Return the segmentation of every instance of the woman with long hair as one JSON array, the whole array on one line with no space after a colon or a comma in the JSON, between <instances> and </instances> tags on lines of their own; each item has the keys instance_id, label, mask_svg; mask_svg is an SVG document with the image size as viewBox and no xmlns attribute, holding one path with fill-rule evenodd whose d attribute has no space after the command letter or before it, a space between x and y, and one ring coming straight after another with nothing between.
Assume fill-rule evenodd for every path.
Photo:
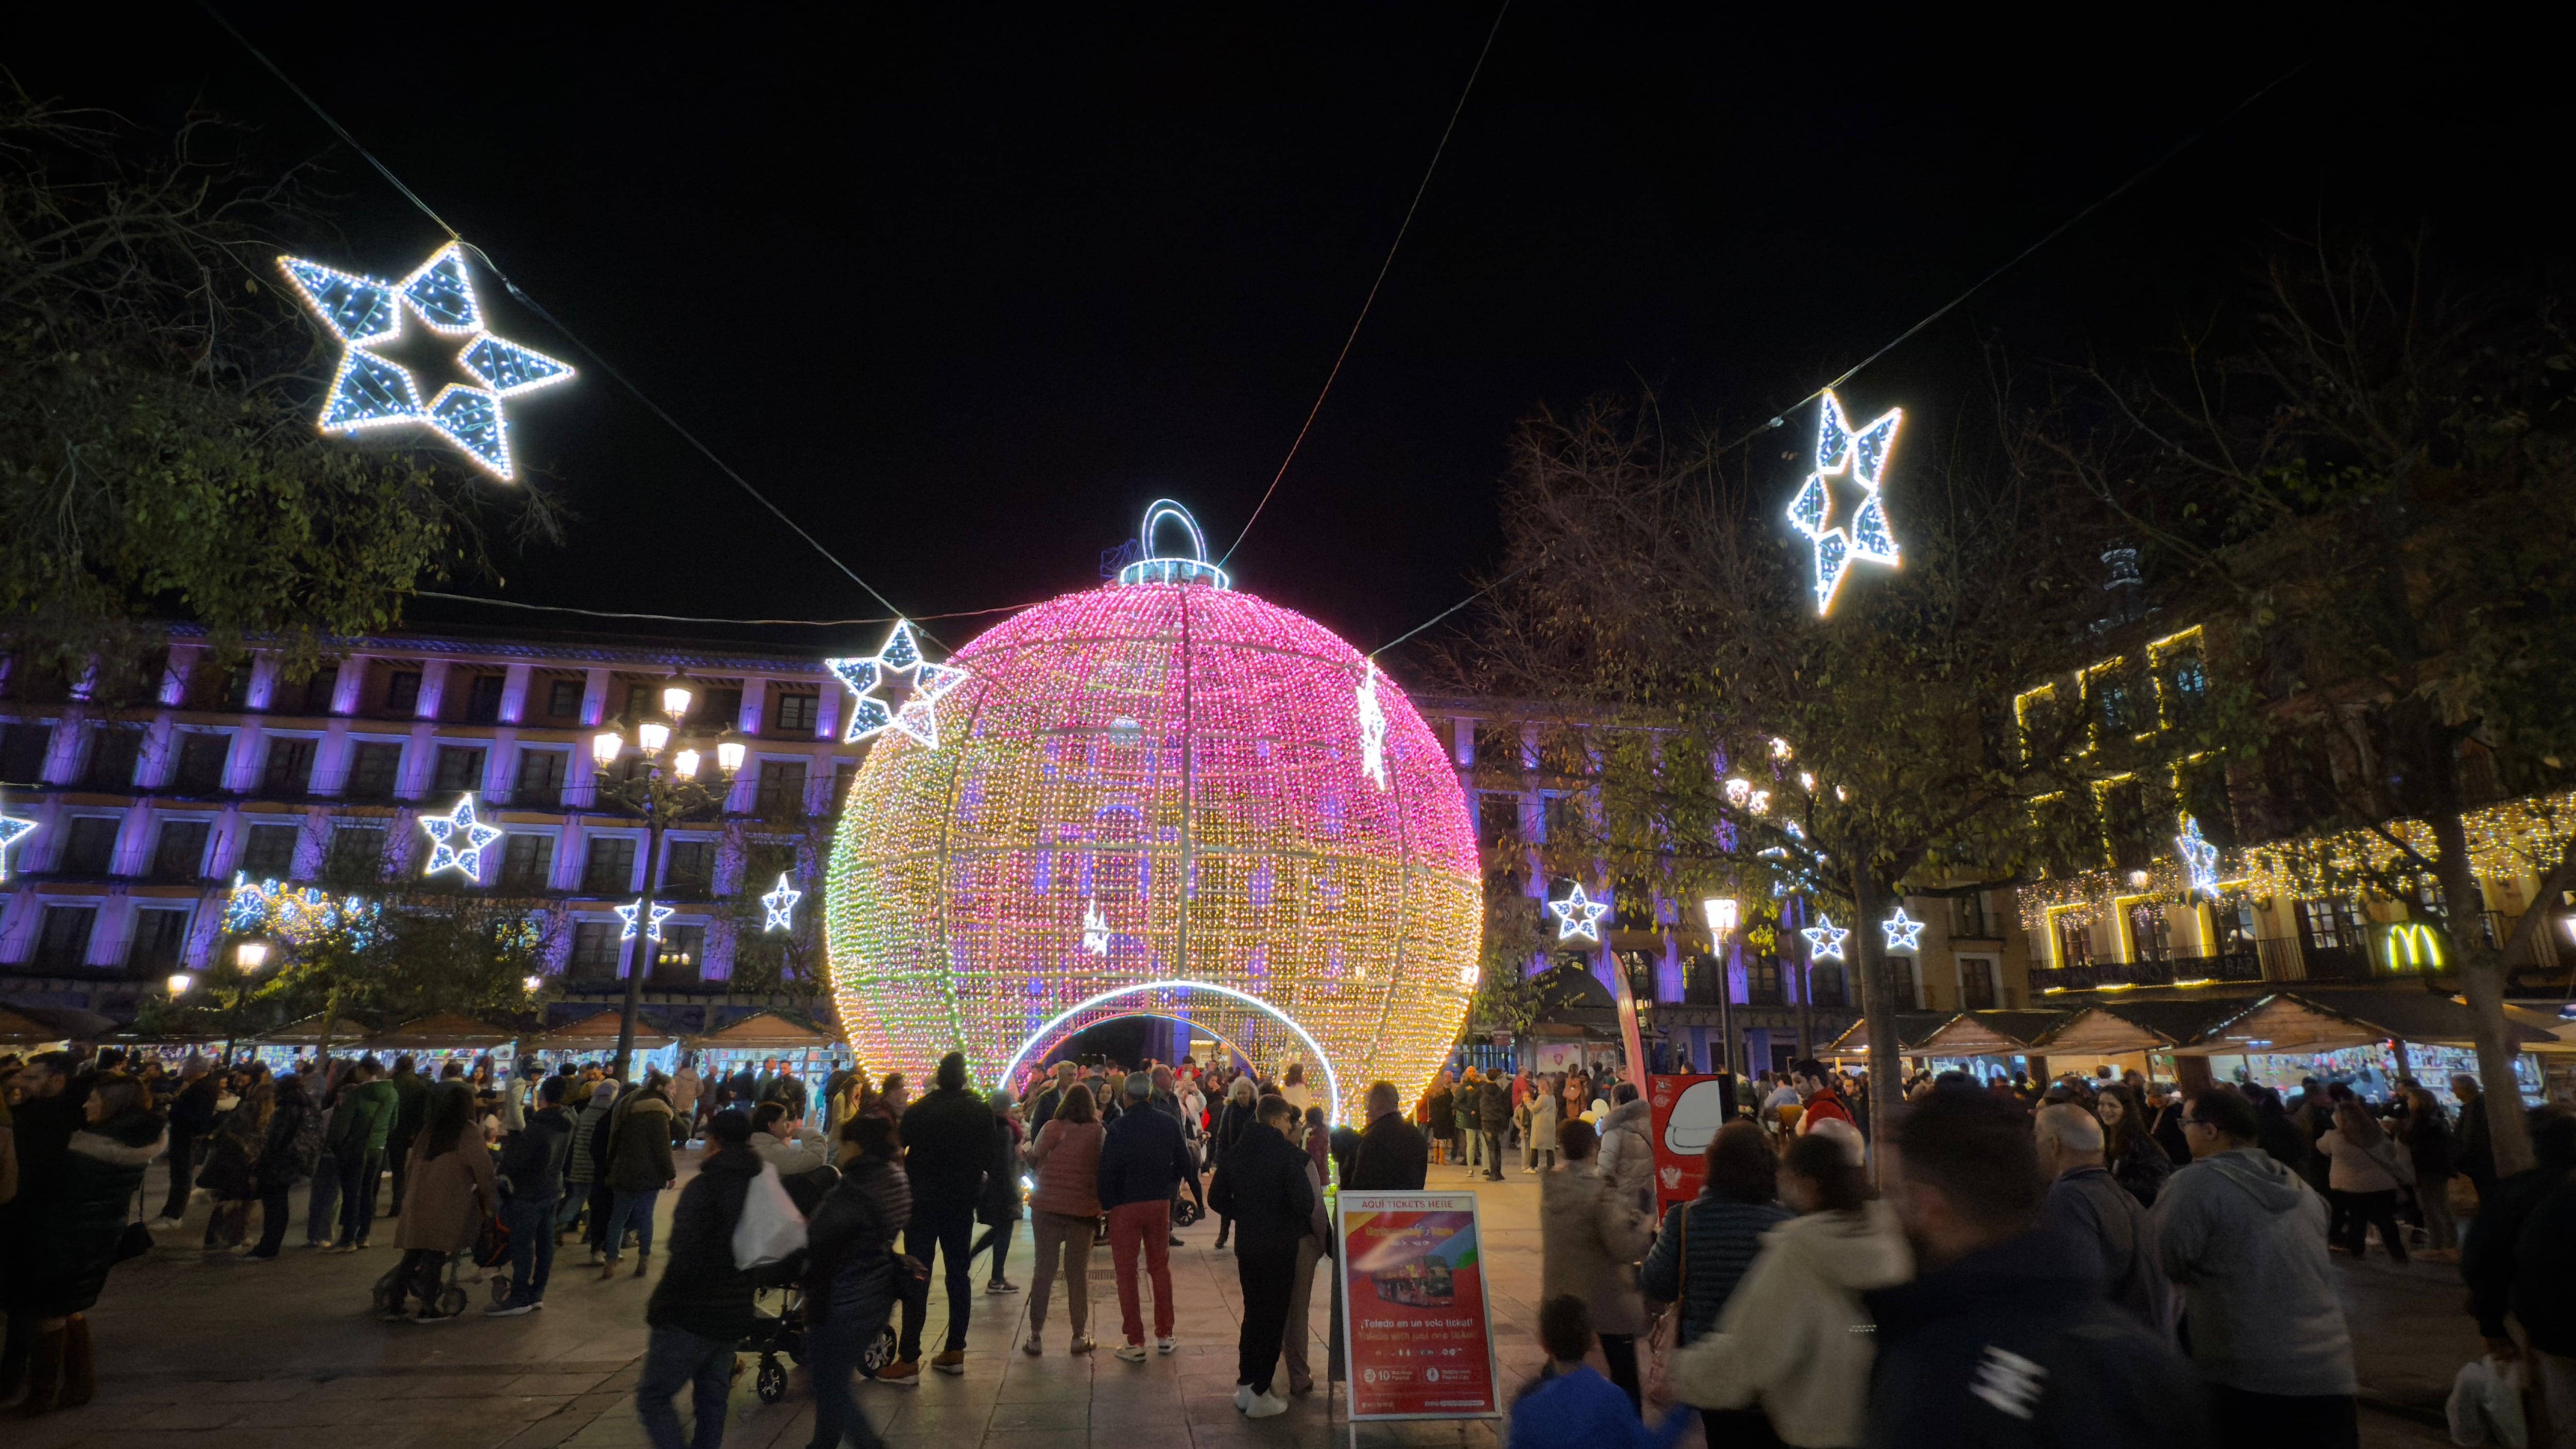
<instances>
[{"instance_id":1,"label":"woman with long hair","mask_svg":"<svg viewBox=\"0 0 2576 1449\"><path fill-rule=\"evenodd\" d=\"M969 1268L976 1256L987 1252L991 1254L986 1290L990 1295L1020 1291L1005 1275L1006 1260L1014 1230L1023 1212L1019 1170L1024 1128L1013 1095L1004 1089L988 1093L987 1104L995 1120L992 1166L987 1170L976 1209L976 1219L986 1227L967 1253Z\"/></svg>"},{"instance_id":2,"label":"woman with long hair","mask_svg":"<svg viewBox=\"0 0 2576 1449\"><path fill-rule=\"evenodd\" d=\"M1094 1344L1089 1332L1088 1265L1101 1209L1097 1191L1098 1163L1105 1136L1089 1087L1078 1082L1066 1087L1054 1113L1025 1152L1036 1181L1030 1199L1036 1255L1023 1352L1034 1357L1042 1352L1042 1331L1060 1259L1071 1329L1070 1352L1089 1352Z\"/></svg>"},{"instance_id":3,"label":"woman with long hair","mask_svg":"<svg viewBox=\"0 0 2576 1449\"><path fill-rule=\"evenodd\" d=\"M290 1195L294 1182L314 1176L321 1149L322 1119L298 1075L290 1073L259 1089L255 1096L266 1095L270 1106L252 1176L262 1207L262 1232L258 1244L244 1256L244 1261L273 1262L280 1253L291 1214Z\"/></svg>"},{"instance_id":4,"label":"woman with long hair","mask_svg":"<svg viewBox=\"0 0 2576 1449\"><path fill-rule=\"evenodd\" d=\"M400 1217L397 1244L405 1253L394 1278L385 1317L388 1321L403 1318L406 1294L419 1299L418 1322L439 1322L457 1316L439 1307L441 1269L448 1255L472 1245L496 1202L493 1157L470 1127L471 1096L463 1090L439 1089L431 1093L426 1122L411 1152L404 1214Z\"/></svg>"},{"instance_id":5,"label":"woman with long hair","mask_svg":"<svg viewBox=\"0 0 2576 1449\"><path fill-rule=\"evenodd\" d=\"M1221 1162L1255 1120L1257 1097L1255 1085L1249 1074L1236 1076L1228 1089L1227 1100L1218 1117L1211 1150L1214 1159ZM1220 1213L1220 1230L1214 1246L1219 1251L1225 1249L1232 1226L1232 1216Z\"/></svg>"},{"instance_id":6,"label":"woman with long hair","mask_svg":"<svg viewBox=\"0 0 2576 1449\"><path fill-rule=\"evenodd\" d=\"M2391 1258L2403 1264L2409 1256L2393 1210L2401 1180L2396 1144L2358 1097L2346 1096L2335 1104L2332 1127L2322 1135L2318 1144L2329 1159L2329 1190L2339 1209L2340 1246L2358 1260L2365 1253L2369 1228L2376 1226Z\"/></svg>"},{"instance_id":7,"label":"woman with long hair","mask_svg":"<svg viewBox=\"0 0 2576 1449\"><path fill-rule=\"evenodd\" d=\"M1676 1347L1684 1347L1714 1331L1729 1299L1760 1250L1763 1235L1793 1215L1777 1202L1777 1158L1759 1125L1739 1119L1722 1126L1706 1148L1706 1178L1699 1198L1671 1208L1640 1272L1640 1285L1649 1298L1677 1305ZM1701 1409L1706 1443L1713 1449L1759 1446L1772 1441L1769 1422L1760 1409Z\"/></svg>"},{"instance_id":8,"label":"woman with long hair","mask_svg":"<svg viewBox=\"0 0 2576 1449\"><path fill-rule=\"evenodd\" d=\"M133 1077L109 1070L92 1079L79 1126L72 1131L53 1169L21 1180L11 1209L17 1239L7 1293L20 1330L31 1335L25 1393L15 1412L27 1417L89 1403L95 1390L93 1347L85 1311L96 1303L118 1258L147 1165L166 1145L165 1119L151 1108L145 1087Z\"/></svg>"},{"instance_id":9,"label":"woman with long hair","mask_svg":"<svg viewBox=\"0 0 2576 1449\"><path fill-rule=\"evenodd\" d=\"M911 1215L912 1194L894 1124L882 1116L871 1114L848 1119L841 1132L853 1151L842 1175L809 1222L805 1301L809 1329L807 1358L816 1394L815 1430L808 1449L837 1449L848 1440L875 1449L884 1443L855 1409L849 1386L863 1348L883 1331L900 1289L895 1247Z\"/></svg>"},{"instance_id":10,"label":"woman with long hair","mask_svg":"<svg viewBox=\"0 0 2576 1449\"><path fill-rule=\"evenodd\" d=\"M219 1123L210 1142L206 1162L197 1182L216 1196L202 1245L208 1251L240 1247L245 1239L249 1206L259 1195L256 1165L263 1148L274 1105L274 1088L263 1080L243 1088L236 1102Z\"/></svg>"},{"instance_id":11,"label":"woman with long hair","mask_svg":"<svg viewBox=\"0 0 2576 1449\"><path fill-rule=\"evenodd\" d=\"M1634 1339L1645 1329L1645 1312L1632 1265L1647 1251L1654 1233L1653 1221L1635 1203L1599 1176L1593 1161L1596 1138L1592 1125L1579 1119L1564 1124L1561 1136L1565 1165L1541 1178L1542 1301L1570 1295L1586 1301L1612 1380L1637 1407L1643 1405Z\"/></svg>"},{"instance_id":12,"label":"woman with long hair","mask_svg":"<svg viewBox=\"0 0 2576 1449\"><path fill-rule=\"evenodd\" d=\"M2095 1099L2092 1107L2105 1132L2105 1164L2115 1180L2144 1206L2151 1208L2175 1164L2150 1134L2144 1110L2126 1084L2106 1083Z\"/></svg>"}]
</instances>

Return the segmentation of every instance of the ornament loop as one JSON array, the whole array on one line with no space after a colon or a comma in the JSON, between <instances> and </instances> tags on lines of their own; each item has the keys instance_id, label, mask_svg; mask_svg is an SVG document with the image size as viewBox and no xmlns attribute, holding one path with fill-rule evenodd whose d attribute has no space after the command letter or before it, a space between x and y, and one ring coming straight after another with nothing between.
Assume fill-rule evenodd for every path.
<instances>
[{"instance_id":1,"label":"ornament loop","mask_svg":"<svg viewBox=\"0 0 2576 1449\"><path fill-rule=\"evenodd\" d=\"M1205 536L1187 509L1171 499L1158 499L1148 506L1140 532L1141 560L1121 568L1116 581L1123 586L1146 584L1202 584L1221 590L1232 588L1228 573L1208 561ZM1159 528L1166 521L1177 522L1185 533L1191 557L1156 555L1154 539Z\"/></svg>"}]
</instances>

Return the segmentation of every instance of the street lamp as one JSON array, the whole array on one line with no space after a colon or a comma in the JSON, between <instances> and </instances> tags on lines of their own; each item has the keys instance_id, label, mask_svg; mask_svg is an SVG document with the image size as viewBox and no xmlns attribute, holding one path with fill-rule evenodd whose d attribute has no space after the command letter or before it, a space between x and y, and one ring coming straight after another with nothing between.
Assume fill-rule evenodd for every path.
<instances>
[{"instance_id":1,"label":"street lamp","mask_svg":"<svg viewBox=\"0 0 2576 1449\"><path fill-rule=\"evenodd\" d=\"M255 973L263 967L269 954L269 946L265 941L247 940L238 944L235 954L237 964L245 975Z\"/></svg>"},{"instance_id":2,"label":"street lamp","mask_svg":"<svg viewBox=\"0 0 2576 1449\"><path fill-rule=\"evenodd\" d=\"M172 973L166 980L165 986L169 995L174 999L185 996L194 986L194 977L185 972Z\"/></svg>"},{"instance_id":3,"label":"street lamp","mask_svg":"<svg viewBox=\"0 0 2576 1449\"><path fill-rule=\"evenodd\" d=\"M643 817L648 833L644 888L636 910L635 949L627 967L615 1071L621 1079L626 1077L639 1017L642 986L659 943L654 921L664 831L673 823L695 815L721 815L733 780L747 756L747 747L726 729L693 729L688 721L698 693L683 674L674 673L660 688L663 717L611 723L593 736L592 753L596 769L595 800ZM619 779L613 773L631 741L643 758L646 767ZM719 778L711 781L700 778L707 744L712 744ZM528 987L533 993L542 983L531 977Z\"/></svg>"},{"instance_id":4,"label":"street lamp","mask_svg":"<svg viewBox=\"0 0 2576 1449\"><path fill-rule=\"evenodd\" d=\"M1731 976L1726 958L1728 936L1736 930L1739 922L1739 902L1731 897L1704 898L1703 908L1712 938L1713 953L1719 972L1718 986L1721 1034L1720 1060L1716 1066L1721 1073L1733 1073L1734 1045L1731 1026Z\"/></svg>"}]
</instances>

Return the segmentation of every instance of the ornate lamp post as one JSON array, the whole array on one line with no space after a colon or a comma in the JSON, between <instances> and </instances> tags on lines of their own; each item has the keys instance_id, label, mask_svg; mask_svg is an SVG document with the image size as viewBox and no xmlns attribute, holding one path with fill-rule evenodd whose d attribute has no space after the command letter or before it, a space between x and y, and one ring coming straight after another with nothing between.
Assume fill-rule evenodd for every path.
<instances>
[{"instance_id":1,"label":"ornate lamp post","mask_svg":"<svg viewBox=\"0 0 2576 1449\"><path fill-rule=\"evenodd\" d=\"M1701 902L1712 938L1712 952L1718 972L1721 1042L1717 1072L1734 1073L1734 1043L1731 1024L1731 976L1728 955L1728 939L1738 926L1738 901L1730 897L1711 897Z\"/></svg>"},{"instance_id":2,"label":"ornate lamp post","mask_svg":"<svg viewBox=\"0 0 2576 1449\"><path fill-rule=\"evenodd\" d=\"M636 943L627 969L614 1071L619 1080L627 1077L639 1015L642 988L661 938L656 909L661 843L669 825L696 814L722 815L730 785L746 757L746 746L727 730L691 731L686 723L696 692L684 675L676 673L664 681L660 692L663 716L620 722L600 731L592 740L597 799L642 817L647 829L645 881L626 930ZM643 767L620 778L611 774L630 746L641 752ZM713 784L700 779L704 759L699 744L711 744L720 780Z\"/></svg>"}]
</instances>

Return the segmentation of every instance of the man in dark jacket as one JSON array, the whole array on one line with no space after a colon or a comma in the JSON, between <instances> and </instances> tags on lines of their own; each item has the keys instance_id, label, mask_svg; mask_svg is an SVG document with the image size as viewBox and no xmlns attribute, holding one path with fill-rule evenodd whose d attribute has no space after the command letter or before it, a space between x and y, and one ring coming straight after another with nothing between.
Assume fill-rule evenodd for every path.
<instances>
[{"instance_id":1,"label":"man in dark jacket","mask_svg":"<svg viewBox=\"0 0 2576 1449\"><path fill-rule=\"evenodd\" d=\"M1512 1122L1512 1106L1510 1089L1498 1071L1487 1078L1481 1089L1478 1100L1478 1126L1485 1140L1485 1157L1488 1181L1504 1181L1501 1165L1501 1149L1504 1136Z\"/></svg>"},{"instance_id":2,"label":"man in dark jacket","mask_svg":"<svg viewBox=\"0 0 2576 1449\"><path fill-rule=\"evenodd\" d=\"M533 1311L541 1304L554 1256L553 1218L563 1185L563 1171L570 1152L573 1124L563 1107L566 1079L552 1076L539 1085L540 1108L521 1129L504 1140L497 1171L509 1184L500 1209L500 1218L511 1235L511 1296L503 1303L487 1309L486 1316L516 1316Z\"/></svg>"},{"instance_id":3,"label":"man in dark jacket","mask_svg":"<svg viewBox=\"0 0 2576 1449\"><path fill-rule=\"evenodd\" d=\"M2531 1140L2536 1166L2496 1181L2470 1224L2462 1252L2461 1273L2470 1290L2469 1307L2499 1364L2521 1356L2507 1325L2507 1314L2520 1321L2532 1352L2529 1380L2543 1395L2553 1427L2576 1422L2576 1118L2555 1105L2531 1113Z\"/></svg>"},{"instance_id":4,"label":"man in dark jacket","mask_svg":"<svg viewBox=\"0 0 2576 1449\"><path fill-rule=\"evenodd\" d=\"M385 1155L398 1122L400 1105L395 1087L378 1077L380 1060L370 1054L351 1065L326 1126L326 1143L339 1178L337 1251L355 1252L368 1246L374 1220L378 1184L383 1172Z\"/></svg>"},{"instance_id":5,"label":"man in dark jacket","mask_svg":"<svg viewBox=\"0 0 2576 1449\"><path fill-rule=\"evenodd\" d=\"M762 1160L747 1146L752 1129L748 1115L728 1112L710 1120L707 1133L713 1148L677 1201L667 1244L666 1267L647 1305L648 1347L636 1392L639 1416L654 1449L690 1449L671 1402L684 1385L693 1388L694 1449L721 1449L736 1342L755 1325L751 1276L736 1267L731 1243L752 1182L761 1174Z\"/></svg>"},{"instance_id":6,"label":"man in dark jacket","mask_svg":"<svg viewBox=\"0 0 2576 1449\"><path fill-rule=\"evenodd\" d=\"M912 1216L905 1235L905 1252L929 1269L936 1257L943 1261L948 1306L946 1343L931 1365L948 1374L962 1374L971 1303L970 1254L984 1179L991 1166L996 1121L988 1105L969 1088L964 1056L953 1051L939 1061L932 1089L903 1113L900 1135L905 1147L905 1168L913 1193ZM923 1324L928 1308L926 1283L903 1303L899 1361L878 1375L880 1383L917 1386Z\"/></svg>"},{"instance_id":7,"label":"man in dark jacket","mask_svg":"<svg viewBox=\"0 0 2576 1449\"><path fill-rule=\"evenodd\" d=\"M219 1080L192 1056L185 1072L190 1073L170 1108L168 1157L169 1187L156 1227L175 1227L184 1215L195 1174L196 1145L209 1136L215 1125Z\"/></svg>"},{"instance_id":8,"label":"man in dark jacket","mask_svg":"<svg viewBox=\"0 0 2576 1449\"><path fill-rule=\"evenodd\" d=\"M426 1121L432 1084L415 1072L415 1059L409 1054L397 1055L393 1073L387 1080L397 1100L397 1109L384 1150L384 1160L391 1172L391 1195L386 1217L399 1217L407 1185L408 1162L414 1141Z\"/></svg>"},{"instance_id":9,"label":"man in dark jacket","mask_svg":"<svg viewBox=\"0 0 2576 1449\"><path fill-rule=\"evenodd\" d=\"M2042 1106L2034 1120L2040 1169L2050 1181L2041 1215L2041 1226L2065 1235L2099 1254L2107 1298L2128 1309L2158 1337L2166 1337L2177 1317L2172 1286L2161 1266L2151 1220L2137 1198L2114 1179L2104 1166L2105 1136L2100 1122L2085 1108L2069 1103Z\"/></svg>"},{"instance_id":10,"label":"man in dark jacket","mask_svg":"<svg viewBox=\"0 0 2576 1449\"><path fill-rule=\"evenodd\" d=\"M2454 1141L2454 1164L2459 1173L2468 1177L2478 1193L2482 1205L2499 1186L2485 1101L2478 1078L2463 1072L2451 1078L2453 1092L2460 1105L2457 1131Z\"/></svg>"},{"instance_id":11,"label":"man in dark jacket","mask_svg":"<svg viewBox=\"0 0 2576 1449\"><path fill-rule=\"evenodd\" d=\"M1285 1401L1270 1392L1286 1334L1299 1240L1311 1236L1317 1206L1308 1176L1312 1160L1285 1136L1298 1117L1297 1109L1282 1097L1268 1095L1257 1103L1256 1121L1220 1163L1210 1191L1214 1207L1234 1220L1243 1308L1239 1345L1237 1409L1251 1419L1285 1413Z\"/></svg>"},{"instance_id":12,"label":"man in dark jacket","mask_svg":"<svg viewBox=\"0 0 2576 1449\"><path fill-rule=\"evenodd\" d=\"M2174 1348L2103 1296L2098 1257L2068 1237L2039 1229L2041 1182L2030 1123L2018 1106L1963 1093L1937 1092L1911 1106L1894 1129L1901 1174L1888 1193L1915 1249L1920 1272L1912 1283L1863 1293L1877 1326L1867 1439L1870 1449L1905 1449L1924 1444L2077 1444L2161 1449L2208 1442L2210 1432L2194 1373Z\"/></svg>"},{"instance_id":13,"label":"man in dark jacket","mask_svg":"<svg viewBox=\"0 0 2576 1449\"><path fill-rule=\"evenodd\" d=\"M1125 1338L1116 1353L1124 1360L1144 1359L1144 1331L1137 1273L1140 1247L1155 1295L1155 1328L1159 1353L1174 1352L1174 1308L1168 1238L1170 1205L1180 1180L1195 1171L1180 1126L1173 1118L1146 1106L1154 1085L1146 1073L1128 1075L1122 1094L1131 1107L1109 1124L1100 1153L1096 1182L1098 1199L1109 1220L1113 1263Z\"/></svg>"},{"instance_id":14,"label":"man in dark jacket","mask_svg":"<svg viewBox=\"0 0 2576 1449\"><path fill-rule=\"evenodd\" d=\"M1170 1067L1158 1065L1151 1069L1152 1091L1148 1099L1151 1106L1169 1117L1182 1128L1185 1144L1190 1134L1190 1124L1180 1102L1177 1077ZM1183 1175L1181 1185L1176 1188L1170 1205L1176 1218L1183 1187L1197 1204L1202 1217L1206 1216L1206 1204L1198 1174L1195 1169ZM1176 1234L1169 1237L1168 1247L1184 1246L1183 1242Z\"/></svg>"},{"instance_id":15,"label":"man in dark jacket","mask_svg":"<svg viewBox=\"0 0 2576 1449\"><path fill-rule=\"evenodd\" d=\"M1389 1191L1423 1191L1427 1174L1428 1148L1421 1131L1403 1117L1400 1092L1391 1082L1374 1082L1366 1094L1366 1108L1370 1119L1343 1185L1348 1190Z\"/></svg>"}]
</instances>

